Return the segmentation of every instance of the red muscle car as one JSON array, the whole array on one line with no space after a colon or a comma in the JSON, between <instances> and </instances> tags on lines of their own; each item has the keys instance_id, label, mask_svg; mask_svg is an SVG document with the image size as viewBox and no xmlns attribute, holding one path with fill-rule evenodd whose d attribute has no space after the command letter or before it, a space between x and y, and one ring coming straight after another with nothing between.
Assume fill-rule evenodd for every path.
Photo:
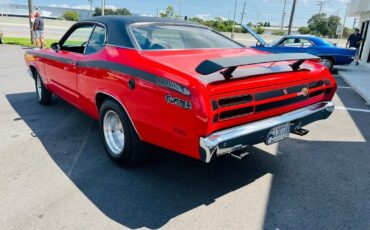
<instances>
[{"instance_id":1,"label":"red muscle car","mask_svg":"<svg viewBox=\"0 0 370 230\"><path fill-rule=\"evenodd\" d=\"M104 146L110 157L124 165L131 165L137 163L143 155L143 142L153 144L209 163L214 158L225 154L240 158L246 155L246 147L260 143L272 144L287 138L290 133L305 135L308 131L304 126L315 121L327 118L334 109L332 98L336 90L336 83L329 71L319 63L318 57L307 54L270 54L250 48L230 39L207 27L187 21L158 18L127 16L105 16L79 21L70 28L58 43L52 44L51 49L26 51L25 59L35 81L37 97L40 104L45 105L50 104L53 93L100 122L100 133Z\"/></svg>"}]
</instances>

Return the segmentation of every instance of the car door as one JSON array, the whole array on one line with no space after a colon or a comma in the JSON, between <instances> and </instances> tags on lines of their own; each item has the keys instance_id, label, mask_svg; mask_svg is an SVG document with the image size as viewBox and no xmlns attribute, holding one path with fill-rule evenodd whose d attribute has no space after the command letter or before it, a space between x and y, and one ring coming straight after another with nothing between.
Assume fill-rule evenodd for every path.
<instances>
[{"instance_id":1,"label":"car door","mask_svg":"<svg viewBox=\"0 0 370 230\"><path fill-rule=\"evenodd\" d=\"M287 38L280 43L279 45L280 49L280 52L285 53L303 53L304 51L304 49L302 45L301 40L300 38L296 38L292 37L294 38Z\"/></svg>"},{"instance_id":2,"label":"car door","mask_svg":"<svg viewBox=\"0 0 370 230\"><path fill-rule=\"evenodd\" d=\"M314 42L313 44L310 40L303 38L300 39L300 40L302 51L302 52L307 53L313 54L316 55L317 53L317 47L315 47Z\"/></svg>"},{"instance_id":3,"label":"car door","mask_svg":"<svg viewBox=\"0 0 370 230\"><path fill-rule=\"evenodd\" d=\"M53 52L45 63L45 72L48 77L50 86L53 92L78 107L79 95L77 88L77 65L78 60L82 57L85 50L86 45L88 41L94 26L93 24L78 24L71 28L67 33L61 40L59 44L60 48L61 49Z\"/></svg>"}]
</instances>

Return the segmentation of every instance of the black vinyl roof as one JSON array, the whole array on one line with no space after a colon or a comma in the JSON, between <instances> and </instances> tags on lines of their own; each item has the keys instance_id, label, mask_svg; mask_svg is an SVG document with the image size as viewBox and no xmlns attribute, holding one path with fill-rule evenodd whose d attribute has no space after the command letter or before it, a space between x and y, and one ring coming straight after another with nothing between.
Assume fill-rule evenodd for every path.
<instances>
[{"instance_id":1,"label":"black vinyl roof","mask_svg":"<svg viewBox=\"0 0 370 230\"><path fill-rule=\"evenodd\" d=\"M77 23L91 22L95 23L102 24L106 27L107 38L106 43L108 44L126 47L129 48L136 48L132 40L133 39L129 30L129 26L134 23L155 23L178 24L187 25L208 28L200 24L188 21L166 18L153 17L135 16L97 16L81 20Z\"/></svg>"}]
</instances>

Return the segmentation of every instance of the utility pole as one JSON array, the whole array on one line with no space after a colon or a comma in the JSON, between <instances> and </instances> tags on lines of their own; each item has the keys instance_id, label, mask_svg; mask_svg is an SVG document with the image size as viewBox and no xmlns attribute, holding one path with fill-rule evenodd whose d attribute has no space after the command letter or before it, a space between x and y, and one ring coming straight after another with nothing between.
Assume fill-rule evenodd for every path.
<instances>
[{"instance_id":1,"label":"utility pole","mask_svg":"<svg viewBox=\"0 0 370 230\"><path fill-rule=\"evenodd\" d=\"M242 25L243 23L244 16L245 12L246 2L244 2L242 11L241 16L240 24Z\"/></svg>"},{"instance_id":2,"label":"utility pole","mask_svg":"<svg viewBox=\"0 0 370 230\"><path fill-rule=\"evenodd\" d=\"M293 3L291 12L289 24L288 31L288 35L292 34L291 33L291 30L293 22L295 12L296 4L297 0L293 0Z\"/></svg>"},{"instance_id":3,"label":"utility pole","mask_svg":"<svg viewBox=\"0 0 370 230\"><path fill-rule=\"evenodd\" d=\"M285 9L286 11L286 1L288 0L284 0L284 4L282 16L281 26L281 30L282 32L284 28L284 24L286 12Z\"/></svg>"},{"instance_id":4,"label":"utility pole","mask_svg":"<svg viewBox=\"0 0 370 230\"><path fill-rule=\"evenodd\" d=\"M357 20L357 18L354 18L354 20L352 28L353 30L355 28Z\"/></svg>"},{"instance_id":5,"label":"utility pole","mask_svg":"<svg viewBox=\"0 0 370 230\"><path fill-rule=\"evenodd\" d=\"M320 15L322 11L322 7L324 3L324 0L319 0L318 3L319 7L320 5L319 9L319 13Z\"/></svg>"},{"instance_id":6,"label":"utility pole","mask_svg":"<svg viewBox=\"0 0 370 230\"><path fill-rule=\"evenodd\" d=\"M31 19L32 17L33 2L32 0L28 0L29 17L30 35L31 43L33 46L34 42L34 34L32 28L33 30L33 24Z\"/></svg>"},{"instance_id":7,"label":"utility pole","mask_svg":"<svg viewBox=\"0 0 370 230\"><path fill-rule=\"evenodd\" d=\"M92 17L93 16L92 11L92 0L87 0L89 1L90 9L89 15L90 14L89 16Z\"/></svg>"},{"instance_id":8,"label":"utility pole","mask_svg":"<svg viewBox=\"0 0 370 230\"><path fill-rule=\"evenodd\" d=\"M342 38L346 22L347 15L349 6L349 1L348 3L347 1L346 6L347 4L344 18L343 24L343 28L342 31L340 35L340 38Z\"/></svg>"},{"instance_id":9,"label":"utility pole","mask_svg":"<svg viewBox=\"0 0 370 230\"><path fill-rule=\"evenodd\" d=\"M158 18L159 16L159 8L157 6L156 10L156 14Z\"/></svg>"},{"instance_id":10,"label":"utility pole","mask_svg":"<svg viewBox=\"0 0 370 230\"><path fill-rule=\"evenodd\" d=\"M182 14L182 2L184 1L180 0L179 3L179 15L181 18Z\"/></svg>"},{"instance_id":11,"label":"utility pole","mask_svg":"<svg viewBox=\"0 0 370 230\"><path fill-rule=\"evenodd\" d=\"M105 0L102 0L102 4L101 15L104 16L105 14Z\"/></svg>"},{"instance_id":12,"label":"utility pole","mask_svg":"<svg viewBox=\"0 0 370 230\"><path fill-rule=\"evenodd\" d=\"M234 36L234 29L236 17L236 12L237 4L237 0L235 0L234 12L233 19L232 28L231 37L233 40Z\"/></svg>"}]
</instances>

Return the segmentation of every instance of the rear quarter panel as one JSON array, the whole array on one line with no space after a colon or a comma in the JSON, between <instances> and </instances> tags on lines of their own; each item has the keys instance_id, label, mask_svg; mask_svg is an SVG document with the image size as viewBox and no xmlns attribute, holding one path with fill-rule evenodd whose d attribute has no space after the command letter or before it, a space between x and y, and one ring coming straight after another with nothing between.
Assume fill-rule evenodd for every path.
<instances>
[{"instance_id":1,"label":"rear quarter panel","mask_svg":"<svg viewBox=\"0 0 370 230\"><path fill-rule=\"evenodd\" d=\"M141 78L137 76L111 70L91 67L80 67L77 78L79 91L81 95L81 99L85 105L83 110L98 120L99 114L95 104L95 98L98 93L104 93L112 96L118 99L125 108L133 123L141 139L144 141L199 159L199 137L206 133L208 118L202 98L202 85L187 78L180 73L143 58L134 50L128 50L107 46L104 50L96 54L87 56L83 61L99 60L103 60L109 63L118 63L122 65L148 72L158 76L163 76L173 80L187 87L191 91L191 96L186 96L167 88ZM167 103L165 98L167 95L191 102L193 108L189 109L185 109L171 103ZM132 91L128 86L128 83L131 78L135 81L135 87Z\"/></svg>"}]
</instances>

